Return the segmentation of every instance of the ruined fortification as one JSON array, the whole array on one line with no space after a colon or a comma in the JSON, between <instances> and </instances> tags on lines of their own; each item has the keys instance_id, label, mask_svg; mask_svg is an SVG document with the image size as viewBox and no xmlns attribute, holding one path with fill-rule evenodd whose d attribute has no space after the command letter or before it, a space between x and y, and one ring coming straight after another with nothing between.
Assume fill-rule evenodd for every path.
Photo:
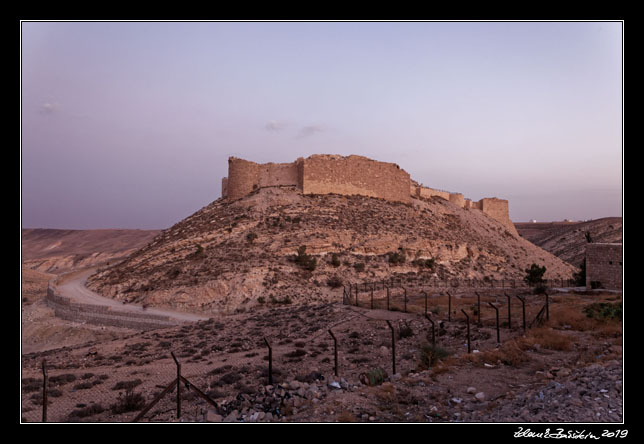
<instances>
[{"instance_id":1,"label":"ruined fortification","mask_svg":"<svg viewBox=\"0 0 644 444\"><path fill-rule=\"evenodd\" d=\"M484 198L478 201L465 198L463 194L444 191L426 187L411 180L410 175L394 163L376 161L362 156L313 155L307 158L299 158L293 163L271 163L261 164L233 157L229 158L228 177L222 179L222 197L231 200L242 198L257 189L268 187L292 187L305 194L327 194L358 195L384 199L393 202L411 203L411 198L428 199L436 196L444 199L461 208L479 210L501 223L512 233L518 236L515 228L509 217L508 201L496 198Z\"/></svg>"},{"instance_id":2,"label":"ruined fortification","mask_svg":"<svg viewBox=\"0 0 644 444\"><path fill-rule=\"evenodd\" d=\"M600 288L622 290L622 285L623 267L622 263L623 259L623 249L621 243L590 243L586 245L586 286L588 290L597 286Z\"/></svg>"}]
</instances>

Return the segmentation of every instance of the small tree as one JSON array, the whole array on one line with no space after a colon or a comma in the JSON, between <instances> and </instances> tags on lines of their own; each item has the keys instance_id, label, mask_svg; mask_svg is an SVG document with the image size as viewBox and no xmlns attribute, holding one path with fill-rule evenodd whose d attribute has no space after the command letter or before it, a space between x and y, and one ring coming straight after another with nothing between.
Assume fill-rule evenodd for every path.
<instances>
[{"instance_id":1,"label":"small tree","mask_svg":"<svg viewBox=\"0 0 644 444\"><path fill-rule=\"evenodd\" d=\"M524 281L530 286L540 286L546 283L543 278L546 271L546 266L540 267L537 264L533 263L530 267L524 270L526 272L526 276L524 277Z\"/></svg>"},{"instance_id":2,"label":"small tree","mask_svg":"<svg viewBox=\"0 0 644 444\"><path fill-rule=\"evenodd\" d=\"M573 274L573 278L576 286L580 287L586 285L586 260L585 257L583 261L580 265L580 271L576 273Z\"/></svg>"}]
</instances>

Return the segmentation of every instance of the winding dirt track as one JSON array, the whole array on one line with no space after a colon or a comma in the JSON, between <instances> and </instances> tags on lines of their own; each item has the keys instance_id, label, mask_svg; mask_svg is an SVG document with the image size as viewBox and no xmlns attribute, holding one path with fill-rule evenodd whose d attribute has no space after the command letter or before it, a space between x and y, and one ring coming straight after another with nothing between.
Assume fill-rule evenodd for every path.
<instances>
[{"instance_id":1,"label":"winding dirt track","mask_svg":"<svg viewBox=\"0 0 644 444\"><path fill-rule=\"evenodd\" d=\"M95 268L90 268L81 272L75 273L67 278L57 286L58 291L64 296L80 303L98 305L112 307L122 312L138 313L142 313L166 316L181 322L193 322L210 319L207 316L195 314L179 312L166 309L154 308L149 307L145 308L132 304L124 304L109 298L104 297L92 291L85 286L88 277L94 273Z\"/></svg>"}]
</instances>

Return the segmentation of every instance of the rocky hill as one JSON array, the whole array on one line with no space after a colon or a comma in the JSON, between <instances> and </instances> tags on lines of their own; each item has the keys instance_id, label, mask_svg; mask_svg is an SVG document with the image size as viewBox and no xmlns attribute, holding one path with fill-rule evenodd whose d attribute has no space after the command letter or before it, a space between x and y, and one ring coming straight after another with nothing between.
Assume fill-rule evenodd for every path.
<instances>
[{"instance_id":1,"label":"rocky hill","mask_svg":"<svg viewBox=\"0 0 644 444\"><path fill-rule=\"evenodd\" d=\"M521 236L538 246L571 264L579 267L585 256L585 247L588 241L585 234L589 234L592 242L611 243L621 243L623 239L622 230L622 217L608 217L585 222L562 222L540 223L514 223L517 230Z\"/></svg>"},{"instance_id":2,"label":"rocky hill","mask_svg":"<svg viewBox=\"0 0 644 444\"><path fill-rule=\"evenodd\" d=\"M92 230L29 229L28 229L22 229L21 247L23 267L46 273L59 273L68 271L74 268L90 266L102 263L111 259L124 257L145 245L158 234L159 230L110 229Z\"/></svg>"},{"instance_id":3,"label":"rocky hill","mask_svg":"<svg viewBox=\"0 0 644 444\"><path fill-rule=\"evenodd\" d=\"M505 226L480 211L463 209L439 197L412 199L412 204L394 203L370 197L329 195L304 195L290 188L262 188L245 197L233 201L219 199L156 236L150 243L119 263L100 270L88 280L88 287L104 295L126 301L208 313L248 308L260 304L340 300L342 292L341 284L388 278L394 275L410 278L523 278L525 268L534 263L547 266L546 278L569 278L575 268L524 239L509 232Z\"/></svg>"}]
</instances>

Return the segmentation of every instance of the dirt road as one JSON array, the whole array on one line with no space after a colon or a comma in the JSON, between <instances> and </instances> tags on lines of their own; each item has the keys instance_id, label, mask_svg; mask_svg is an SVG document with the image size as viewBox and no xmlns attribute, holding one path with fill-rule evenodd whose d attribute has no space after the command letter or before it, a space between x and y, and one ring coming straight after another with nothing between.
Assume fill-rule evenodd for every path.
<instances>
[{"instance_id":1,"label":"dirt road","mask_svg":"<svg viewBox=\"0 0 644 444\"><path fill-rule=\"evenodd\" d=\"M57 287L59 291L62 295L80 303L107 306L112 307L124 312L142 313L166 316L182 322L193 322L210 319L208 316L174 311L166 309L152 308L144 308L140 306L132 304L124 304L118 301L104 297L92 291L85 286L88 277L95 272L95 268L91 268L74 274L66 278Z\"/></svg>"}]
</instances>

